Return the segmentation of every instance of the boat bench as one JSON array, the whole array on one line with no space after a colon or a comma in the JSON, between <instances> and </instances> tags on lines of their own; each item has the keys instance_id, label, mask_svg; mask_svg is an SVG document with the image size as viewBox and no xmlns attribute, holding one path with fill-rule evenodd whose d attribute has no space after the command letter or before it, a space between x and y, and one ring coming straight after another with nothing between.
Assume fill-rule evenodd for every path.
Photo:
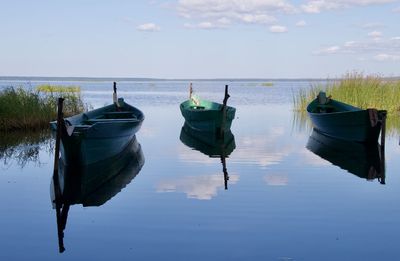
<instances>
[{"instance_id":1,"label":"boat bench","mask_svg":"<svg viewBox=\"0 0 400 261\"><path fill-rule=\"evenodd\" d=\"M102 114L105 116L105 119L111 119L128 118L128 119L132 118L136 118L132 111L123 111L119 112L106 112Z\"/></svg>"},{"instance_id":2,"label":"boat bench","mask_svg":"<svg viewBox=\"0 0 400 261\"><path fill-rule=\"evenodd\" d=\"M336 111L334 106L330 105L326 105L320 104L315 108L315 112L322 113L329 113L334 112Z\"/></svg>"},{"instance_id":3,"label":"boat bench","mask_svg":"<svg viewBox=\"0 0 400 261\"><path fill-rule=\"evenodd\" d=\"M134 118L128 118L116 119L108 118L110 119L104 118L106 119L90 119L85 121L85 123L92 124L102 122L135 122L139 121L138 119Z\"/></svg>"}]
</instances>

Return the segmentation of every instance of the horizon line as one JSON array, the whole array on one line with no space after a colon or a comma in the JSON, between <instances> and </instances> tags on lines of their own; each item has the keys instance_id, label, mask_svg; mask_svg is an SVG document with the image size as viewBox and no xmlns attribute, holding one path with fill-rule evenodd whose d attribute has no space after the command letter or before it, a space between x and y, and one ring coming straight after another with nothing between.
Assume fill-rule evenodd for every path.
<instances>
[{"instance_id":1,"label":"horizon line","mask_svg":"<svg viewBox=\"0 0 400 261\"><path fill-rule=\"evenodd\" d=\"M288 81L299 80L303 81L308 80L308 81L335 80L342 79L343 77L322 78L314 77L297 77L291 78L287 77L277 78L267 78L260 77L250 78L252 77L236 78L223 77L219 78L162 78L140 77L102 77L80 76L0 76L0 80L59 80L85 81L149 81ZM400 79L400 76L396 76L386 77L382 76L383 79Z\"/></svg>"}]
</instances>

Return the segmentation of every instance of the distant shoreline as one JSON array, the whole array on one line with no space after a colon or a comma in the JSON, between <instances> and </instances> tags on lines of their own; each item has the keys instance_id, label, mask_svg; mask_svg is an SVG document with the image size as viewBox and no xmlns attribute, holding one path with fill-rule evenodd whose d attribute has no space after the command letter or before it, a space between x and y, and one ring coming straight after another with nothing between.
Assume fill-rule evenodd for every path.
<instances>
[{"instance_id":1,"label":"distant shoreline","mask_svg":"<svg viewBox=\"0 0 400 261\"><path fill-rule=\"evenodd\" d=\"M169 82L176 81L226 81L244 82L247 81L262 82L285 81L306 81L310 82L317 81L331 81L338 80L342 79L337 77L335 78L220 78L198 79L173 79L151 78L145 78L123 77L55 77L33 76L0 76L0 81L61 81L84 82L102 82L117 81L122 82L155 81L160 82L165 81ZM395 77L382 77L382 79L389 80L400 80L400 76Z\"/></svg>"}]
</instances>

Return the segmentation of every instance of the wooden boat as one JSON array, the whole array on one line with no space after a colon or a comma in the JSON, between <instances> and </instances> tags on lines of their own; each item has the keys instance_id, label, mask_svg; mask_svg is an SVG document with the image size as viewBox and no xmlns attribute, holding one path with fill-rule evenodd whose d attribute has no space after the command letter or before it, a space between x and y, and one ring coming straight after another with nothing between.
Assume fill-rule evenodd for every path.
<instances>
[{"instance_id":1,"label":"wooden boat","mask_svg":"<svg viewBox=\"0 0 400 261\"><path fill-rule=\"evenodd\" d=\"M110 157L117 154L123 150L132 139L135 134L140 128L144 119L144 114L138 109L124 102L123 98L116 99L116 88L114 84L114 104L103 107L87 112L70 117L64 119L62 125L61 144L61 152L64 162L78 162L82 165L92 164ZM50 123L53 130L57 130L57 122L55 121Z\"/></svg>"},{"instance_id":2,"label":"wooden boat","mask_svg":"<svg viewBox=\"0 0 400 261\"><path fill-rule=\"evenodd\" d=\"M361 178L369 180L378 179L381 184L385 184L385 174L384 151L378 143L370 144L356 142L333 138L325 135L314 129L306 145L306 148L318 156L343 169Z\"/></svg>"},{"instance_id":3,"label":"wooden boat","mask_svg":"<svg viewBox=\"0 0 400 261\"><path fill-rule=\"evenodd\" d=\"M218 138L211 132L205 132L193 130L190 126L185 123L181 130L180 137L180 141L187 146L204 154L212 158L220 158L222 164L224 176L225 189L227 189L227 184L229 177L226 165L226 159L234 150L236 148L234 136L230 130L226 131L223 137Z\"/></svg>"},{"instance_id":4,"label":"wooden boat","mask_svg":"<svg viewBox=\"0 0 400 261\"><path fill-rule=\"evenodd\" d=\"M61 253L65 250L63 239L68 216L68 212L71 205L80 204L85 207L97 207L103 205L121 191L137 176L145 162L143 153L140 145L137 141L135 135L123 151L106 160L90 165L84 166L73 164L66 164L61 158L58 167L58 172L56 177L53 176L51 189L50 193L53 206L56 210L59 247Z\"/></svg>"},{"instance_id":5,"label":"wooden boat","mask_svg":"<svg viewBox=\"0 0 400 261\"><path fill-rule=\"evenodd\" d=\"M320 92L316 99L313 100L307 107L307 111L315 128L324 134L332 137L351 141L371 143L377 142L382 128L385 124L386 114L386 110L366 109L361 109L332 99L326 96L325 92ZM384 127L381 135L384 137Z\"/></svg>"},{"instance_id":6,"label":"wooden boat","mask_svg":"<svg viewBox=\"0 0 400 261\"><path fill-rule=\"evenodd\" d=\"M233 107L227 106L226 104L229 97L228 90L228 85L225 86L225 96L223 104L218 103L206 100L200 99L192 95L192 85L190 85L190 92L189 99L180 104L180 110L182 114L185 119L186 124L196 131L213 132L217 134L221 134L226 131L230 130L231 125L234 118L236 109Z\"/></svg>"}]
</instances>

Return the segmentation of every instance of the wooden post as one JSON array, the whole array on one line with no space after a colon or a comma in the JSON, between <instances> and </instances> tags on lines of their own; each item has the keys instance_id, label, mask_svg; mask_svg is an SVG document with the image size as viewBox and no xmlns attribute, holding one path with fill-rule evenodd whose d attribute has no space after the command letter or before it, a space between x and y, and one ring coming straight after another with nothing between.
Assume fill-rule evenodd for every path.
<instances>
[{"instance_id":1,"label":"wooden post","mask_svg":"<svg viewBox=\"0 0 400 261\"><path fill-rule=\"evenodd\" d=\"M380 154L380 182L381 184L385 184L385 143L386 125L387 111L385 110L379 112L381 117L381 135Z\"/></svg>"},{"instance_id":2,"label":"wooden post","mask_svg":"<svg viewBox=\"0 0 400 261\"><path fill-rule=\"evenodd\" d=\"M189 90L189 100L193 99L192 98L193 91L192 84L193 83L190 83Z\"/></svg>"},{"instance_id":3,"label":"wooden post","mask_svg":"<svg viewBox=\"0 0 400 261\"><path fill-rule=\"evenodd\" d=\"M63 128L65 128L63 117L63 104L64 98L58 98L58 105L57 124L56 141L55 148L53 176L53 181L55 198L56 212L57 222L57 226L59 245L59 252L61 253L65 251L63 243L63 232L60 228L61 226L60 222L61 210L61 197L62 199L58 173L59 163L59 156L60 144L62 136L64 132Z\"/></svg>"},{"instance_id":4,"label":"wooden post","mask_svg":"<svg viewBox=\"0 0 400 261\"><path fill-rule=\"evenodd\" d=\"M230 95L228 93L228 85L225 85L225 93L223 101L222 112L222 118L221 127L219 135L219 137L223 139L224 137L225 130L226 118L227 100L229 99Z\"/></svg>"},{"instance_id":5,"label":"wooden post","mask_svg":"<svg viewBox=\"0 0 400 261\"><path fill-rule=\"evenodd\" d=\"M385 146L385 142L386 126L386 121L387 111L380 111L381 121L381 147L384 151Z\"/></svg>"},{"instance_id":6,"label":"wooden post","mask_svg":"<svg viewBox=\"0 0 400 261\"><path fill-rule=\"evenodd\" d=\"M58 165L59 165L59 153L60 147L61 137L63 133L64 122L63 121L63 103L64 99L62 98L58 98L58 105L57 124L56 139L54 160L53 177L53 181L57 184L55 184L58 189L59 190ZM59 191L55 191L56 195L56 196L60 196L60 191Z\"/></svg>"},{"instance_id":7,"label":"wooden post","mask_svg":"<svg viewBox=\"0 0 400 261\"><path fill-rule=\"evenodd\" d=\"M221 157L221 162L223 166L224 180L224 185L226 191L228 188L228 184L229 176L227 171L226 162L226 158L224 154L222 154Z\"/></svg>"}]
</instances>

